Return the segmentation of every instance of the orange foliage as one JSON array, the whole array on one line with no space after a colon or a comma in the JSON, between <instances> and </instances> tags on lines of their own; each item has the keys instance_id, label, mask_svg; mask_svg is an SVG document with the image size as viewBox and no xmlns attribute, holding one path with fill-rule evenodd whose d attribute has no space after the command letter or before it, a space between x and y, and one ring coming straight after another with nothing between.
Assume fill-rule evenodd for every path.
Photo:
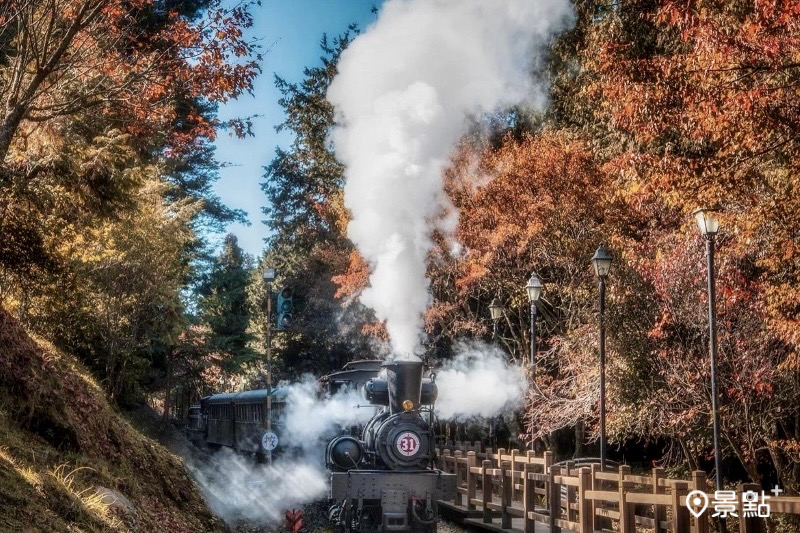
<instances>
[{"instance_id":1,"label":"orange foliage","mask_svg":"<svg viewBox=\"0 0 800 533\"><path fill-rule=\"evenodd\" d=\"M552 264L555 257L572 258L577 248L586 248L580 239L597 233L604 221L603 176L593 162L592 157L582 143L560 132L550 131L518 141L509 136L498 150L486 150L475 167L463 151L448 173L448 191L461 214L456 235L467 251L462 261L456 286L463 292L480 283L488 276L510 267L527 269ZM480 176L492 176L476 179L476 173Z\"/></svg>"},{"instance_id":2,"label":"orange foliage","mask_svg":"<svg viewBox=\"0 0 800 533\"><path fill-rule=\"evenodd\" d=\"M339 298L351 298L357 295L368 285L369 277L369 266L357 250L353 250L349 257L349 262L346 271L340 275L333 276L332 280L336 283L338 287L334 297Z\"/></svg>"},{"instance_id":3,"label":"orange foliage","mask_svg":"<svg viewBox=\"0 0 800 533\"><path fill-rule=\"evenodd\" d=\"M625 136L626 149L610 162L623 177L619 182L623 201L635 209L649 205L649 214L666 221L670 229L690 224L688 213L698 205L722 206L726 251L753 265L758 294L772 332L799 351L800 345L800 243L795 228L800 227L800 99L797 58L800 54L800 10L794 2L689 2L663 2L654 8L644 8L625 21L627 33L614 31L597 32L584 63L592 81L586 84L586 95L600 101L594 108L595 117ZM643 32L658 34L657 44L648 49L640 39Z\"/></svg>"}]
</instances>

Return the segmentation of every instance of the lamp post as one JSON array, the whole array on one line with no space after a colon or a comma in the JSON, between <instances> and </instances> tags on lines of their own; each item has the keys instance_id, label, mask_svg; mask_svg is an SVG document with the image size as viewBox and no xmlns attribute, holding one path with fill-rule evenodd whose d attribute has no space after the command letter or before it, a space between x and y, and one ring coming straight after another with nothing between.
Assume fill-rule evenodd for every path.
<instances>
[{"instance_id":1,"label":"lamp post","mask_svg":"<svg viewBox=\"0 0 800 533\"><path fill-rule=\"evenodd\" d=\"M537 303L540 297L542 290L542 283L534 271L531 276L525 288L529 298L530 304L530 325L531 337L530 354L531 376L532 384L535 390L536 365L537 361L537 339L536 330L537 308ZM531 425L530 438L530 449L534 450L533 428Z\"/></svg>"},{"instance_id":2,"label":"lamp post","mask_svg":"<svg viewBox=\"0 0 800 533\"><path fill-rule=\"evenodd\" d=\"M272 319L271 321L272 303L272 296L271 285L275 278L275 269L271 268L266 268L263 272L263 277L266 287L267 302L266 325L265 342L266 346L267 368L267 384L268 388L267 403L267 431L271 433L271 425L272 411L271 407L272 387L271 341ZM272 465L272 451L267 449L267 459L270 466Z\"/></svg>"},{"instance_id":3,"label":"lamp post","mask_svg":"<svg viewBox=\"0 0 800 533\"><path fill-rule=\"evenodd\" d=\"M495 297L489 305L490 315L493 322L493 339L495 339L497 335L497 327L498 323L503 316L504 310L502 303L499 298ZM496 439L496 419L493 417L489 423L488 431L493 443Z\"/></svg>"},{"instance_id":4,"label":"lamp post","mask_svg":"<svg viewBox=\"0 0 800 533\"><path fill-rule=\"evenodd\" d=\"M713 437L715 456L716 490L722 490L721 463L721 455L719 433L719 416L718 401L717 370L716 310L714 256L715 248L715 237L719 229L719 222L710 209L698 209L693 213L701 233L706 241L707 269L708 298L709 332L709 347L711 363L711 382L713 425ZM720 522L724 532L724 522Z\"/></svg>"},{"instance_id":5,"label":"lamp post","mask_svg":"<svg viewBox=\"0 0 800 533\"><path fill-rule=\"evenodd\" d=\"M537 306L542 290L542 283L534 271L531 276L525 288L526 288L530 303L530 328L531 334L530 361L533 378L535 379L537 356L537 337L536 332Z\"/></svg>"},{"instance_id":6,"label":"lamp post","mask_svg":"<svg viewBox=\"0 0 800 533\"><path fill-rule=\"evenodd\" d=\"M606 280L612 262L612 258L602 243L592 258L595 272L599 280L599 347L600 369L600 451L601 471L605 471L606 461L606 440L605 417L605 325L604 321Z\"/></svg>"},{"instance_id":7,"label":"lamp post","mask_svg":"<svg viewBox=\"0 0 800 533\"><path fill-rule=\"evenodd\" d=\"M498 298L494 298L489 306L490 314L491 318L493 322L493 339L497 334L497 325L499 321L503 315L503 307L501 302Z\"/></svg>"}]
</instances>

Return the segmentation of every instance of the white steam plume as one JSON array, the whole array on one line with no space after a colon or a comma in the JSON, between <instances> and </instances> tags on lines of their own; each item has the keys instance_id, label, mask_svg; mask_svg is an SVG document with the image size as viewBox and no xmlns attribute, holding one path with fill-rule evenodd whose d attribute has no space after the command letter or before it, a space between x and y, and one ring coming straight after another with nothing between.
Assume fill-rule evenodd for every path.
<instances>
[{"instance_id":1,"label":"white steam plume","mask_svg":"<svg viewBox=\"0 0 800 533\"><path fill-rule=\"evenodd\" d=\"M307 376L302 382L288 386L287 407L282 423L281 438L286 445L303 449L305 455L322 457L327 442L326 438L336 435L340 429L367 422L375 412L375 407L369 405L360 392L347 388L328 398L319 398L316 393L317 388L313 377Z\"/></svg>"},{"instance_id":2,"label":"white steam plume","mask_svg":"<svg viewBox=\"0 0 800 533\"><path fill-rule=\"evenodd\" d=\"M436 407L437 416L445 420L463 420L478 417L486 418L513 411L523 406L528 385L524 370L519 366L508 362L505 355L500 349L481 343L461 343L456 348L457 356L436 373L436 383L439 391Z\"/></svg>"},{"instance_id":3,"label":"white steam plume","mask_svg":"<svg viewBox=\"0 0 800 533\"><path fill-rule=\"evenodd\" d=\"M571 21L571 10L569 0L390 0L385 3L376 23L352 42L339 59L339 72L328 92L328 99L334 104L340 126L332 133L336 155L346 166L345 201L353 216L347 232L371 266L370 286L362 295L362 303L374 309L378 318L386 321L394 353L401 355L419 353L422 330L422 316L430 302L425 260L431 248L431 224L446 203L442 188L442 172L454 145L467 129L466 117L524 101L539 107L546 101L544 87L531 78L532 66L539 64L542 46Z\"/></svg>"},{"instance_id":4,"label":"white steam plume","mask_svg":"<svg viewBox=\"0 0 800 533\"><path fill-rule=\"evenodd\" d=\"M315 378L308 376L296 384L281 383L280 387L287 390L286 410L278 426L273 429L279 436L282 453L274 458L272 466L256 465L253 458L233 453L230 449L224 448L212 456L201 460L186 456L187 466L198 483L211 510L232 526L241 521L266 524L280 522L285 510L324 498L328 487L328 476L324 455L327 442L343 428L368 421L375 412L375 407L355 408L367 403L359 392L349 389L340 392L330 398L319 398Z\"/></svg>"},{"instance_id":5,"label":"white steam plume","mask_svg":"<svg viewBox=\"0 0 800 533\"><path fill-rule=\"evenodd\" d=\"M205 461L187 460L187 466L200 487L204 497L213 512L231 526L241 521L264 524L280 522L285 510L323 498L327 490L327 475L321 466L301 458L295 460L283 459L275 460L272 466L256 465L253 458L235 454L230 448L224 448Z\"/></svg>"}]
</instances>

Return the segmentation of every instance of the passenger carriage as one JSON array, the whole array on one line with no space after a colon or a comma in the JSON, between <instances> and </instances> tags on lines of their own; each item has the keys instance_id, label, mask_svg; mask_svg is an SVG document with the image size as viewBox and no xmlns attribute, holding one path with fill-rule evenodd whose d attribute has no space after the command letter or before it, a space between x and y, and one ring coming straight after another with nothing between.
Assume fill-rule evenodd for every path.
<instances>
[{"instance_id":1,"label":"passenger carriage","mask_svg":"<svg viewBox=\"0 0 800 533\"><path fill-rule=\"evenodd\" d=\"M280 438L281 420L285 410L287 393L285 389L274 388L247 391L238 393L217 394L203 398L200 403L200 411L205 422L205 442L212 446L224 446L233 448L240 452L265 453L264 440L269 430Z\"/></svg>"}]
</instances>

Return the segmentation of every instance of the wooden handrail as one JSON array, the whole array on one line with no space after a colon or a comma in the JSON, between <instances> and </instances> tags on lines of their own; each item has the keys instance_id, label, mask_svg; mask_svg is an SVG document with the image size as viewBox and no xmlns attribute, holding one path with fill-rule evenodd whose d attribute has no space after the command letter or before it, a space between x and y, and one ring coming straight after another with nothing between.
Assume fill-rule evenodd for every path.
<instances>
[{"instance_id":1,"label":"wooden handrail","mask_svg":"<svg viewBox=\"0 0 800 533\"><path fill-rule=\"evenodd\" d=\"M634 533L637 526L651 529L656 533L709 533L709 511L692 521L685 501L689 492L695 490L703 491L713 502L714 494L709 492L704 471L693 471L691 481L666 478L663 468L654 468L649 476L632 474L628 465L622 465L617 472L601 472L598 465L577 467L569 461L563 467L555 465L551 451L538 458L530 451L525 452L485 449L473 445L452 449L444 448L437 450L438 464L442 470L456 474L458 487L454 501L457 506L473 511L481 508L483 522L490 523L500 518L493 528L510 529L514 518L523 518L523 533L533 533L536 521L549 524L551 533L557 533L564 529L585 533L612 528L622 533ZM769 497L771 513L800 514L800 497ZM757 519L740 520L740 533L754 533L760 525ZM761 490L757 485L740 485L739 490Z\"/></svg>"}]
</instances>

